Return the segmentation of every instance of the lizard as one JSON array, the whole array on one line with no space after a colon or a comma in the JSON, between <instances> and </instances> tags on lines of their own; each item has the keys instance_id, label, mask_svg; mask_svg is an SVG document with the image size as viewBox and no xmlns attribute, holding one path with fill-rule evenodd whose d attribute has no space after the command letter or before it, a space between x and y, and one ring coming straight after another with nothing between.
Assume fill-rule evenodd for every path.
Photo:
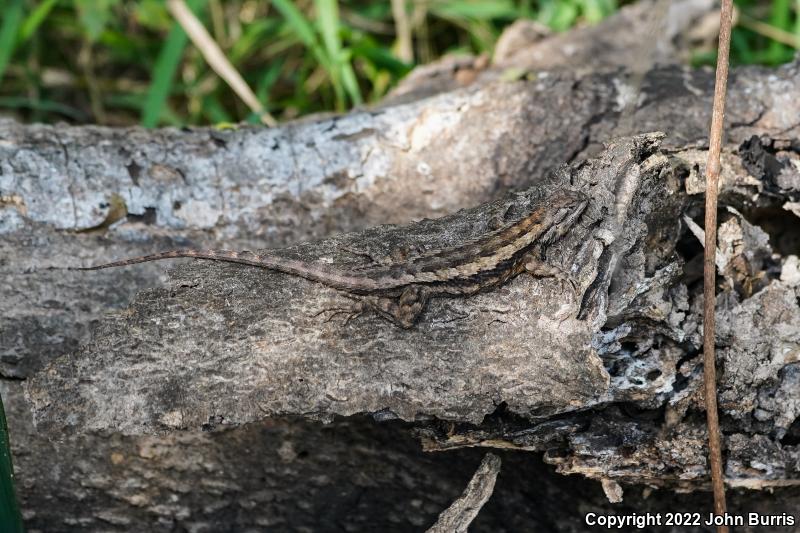
<instances>
[{"instance_id":1,"label":"lizard","mask_svg":"<svg viewBox=\"0 0 800 533\"><path fill-rule=\"evenodd\" d=\"M588 197L584 193L568 189L558 189L543 200L527 207L524 213L516 219L469 241L450 247L429 251L408 259L357 269L344 269L326 264L292 259L269 253L240 252L229 250L174 250L75 269L80 270L96 270L174 258L192 258L244 264L298 276L360 297L351 311L354 316L371 309L403 329L412 328L432 296L469 296L501 285L524 271L542 277L568 278L561 269L543 262L546 247L564 236L580 217L588 204Z\"/></svg>"}]
</instances>

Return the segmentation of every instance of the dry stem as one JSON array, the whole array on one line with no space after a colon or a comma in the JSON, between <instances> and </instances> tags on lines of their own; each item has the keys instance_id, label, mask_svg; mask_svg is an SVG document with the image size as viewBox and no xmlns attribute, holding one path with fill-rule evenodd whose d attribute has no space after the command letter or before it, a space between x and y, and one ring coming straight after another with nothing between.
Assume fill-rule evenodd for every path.
<instances>
[{"instance_id":1,"label":"dry stem","mask_svg":"<svg viewBox=\"0 0 800 533\"><path fill-rule=\"evenodd\" d=\"M728 69L732 11L732 0L723 0L720 18L720 32L711 128L710 132L706 182L705 226L704 281L704 375L705 395L709 441L709 459L714 497L714 514L721 515L726 512L725 494L717 403L715 356L715 267L717 223L718 184L721 166L720 159ZM729 527L722 525L717 527L718 533L727 533Z\"/></svg>"}]
</instances>

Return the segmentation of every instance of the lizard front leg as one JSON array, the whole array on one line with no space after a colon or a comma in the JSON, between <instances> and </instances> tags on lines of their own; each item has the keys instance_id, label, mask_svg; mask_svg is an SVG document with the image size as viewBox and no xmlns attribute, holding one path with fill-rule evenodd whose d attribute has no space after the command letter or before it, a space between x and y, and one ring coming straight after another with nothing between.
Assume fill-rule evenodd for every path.
<instances>
[{"instance_id":1,"label":"lizard front leg","mask_svg":"<svg viewBox=\"0 0 800 533\"><path fill-rule=\"evenodd\" d=\"M572 313L570 309L574 305L580 309L579 288L577 282L562 269L554 265L544 262L531 254L524 265L525 271L537 277L550 277L562 282L566 282L571 289L573 296L574 304L565 305L556 313L555 318L560 321L566 320Z\"/></svg>"},{"instance_id":2,"label":"lizard front leg","mask_svg":"<svg viewBox=\"0 0 800 533\"><path fill-rule=\"evenodd\" d=\"M576 281L565 271L559 267L546 262L530 254L526 259L524 266L525 271L532 275L542 278L549 277L554 278L561 282L566 282L572 290L574 297L577 299L579 288Z\"/></svg>"},{"instance_id":3,"label":"lizard front leg","mask_svg":"<svg viewBox=\"0 0 800 533\"><path fill-rule=\"evenodd\" d=\"M394 298L384 297L365 297L361 302L385 318L391 321L398 326L405 329L411 328L425 308L430 297L430 293L428 289L422 286L412 285L405 288L399 297Z\"/></svg>"}]
</instances>

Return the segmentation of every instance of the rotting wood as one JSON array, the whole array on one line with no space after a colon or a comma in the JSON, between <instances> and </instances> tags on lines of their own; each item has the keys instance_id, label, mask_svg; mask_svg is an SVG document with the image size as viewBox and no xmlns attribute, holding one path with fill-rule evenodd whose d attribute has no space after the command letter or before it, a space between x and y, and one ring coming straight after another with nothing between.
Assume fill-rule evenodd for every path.
<instances>
[{"instance_id":1,"label":"rotting wood","mask_svg":"<svg viewBox=\"0 0 800 533\"><path fill-rule=\"evenodd\" d=\"M459 498L454 501L447 509L440 514L435 524L427 530L427 533L466 533L469 527L484 505L492 495L501 466L501 458L488 452L484 458L462 494Z\"/></svg>"}]
</instances>

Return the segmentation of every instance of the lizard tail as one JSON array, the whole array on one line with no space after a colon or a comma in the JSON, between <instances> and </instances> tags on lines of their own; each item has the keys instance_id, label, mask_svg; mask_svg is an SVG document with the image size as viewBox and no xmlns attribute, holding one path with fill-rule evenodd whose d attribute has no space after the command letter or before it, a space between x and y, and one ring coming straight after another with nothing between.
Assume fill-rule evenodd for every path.
<instances>
[{"instance_id":1,"label":"lizard tail","mask_svg":"<svg viewBox=\"0 0 800 533\"><path fill-rule=\"evenodd\" d=\"M166 259L179 258L195 258L228 262L239 263L266 268L275 268L275 266L264 264L264 262L258 255L251 252L240 252L228 250L175 250L142 256L86 267L74 267L73 270L98 270Z\"/></svg>"},{"instance_id":2,"label":"lizard tail","mask_svg":"<svg viewBox=\"0 0 800 533\"><path fill-rule=\"evenodd\" d=\"M70 270L97 270L173 258L192 258L244 264L299 276L339 289L351 291L368 291L383 288L375 280L368 277L353 275L324 265L312 264L301 261L269 255L261 255L248 251L239 252L230 250L175 250L155 254L137 257L86 267L75 267Z\"/></svg>"}]
</instances>

